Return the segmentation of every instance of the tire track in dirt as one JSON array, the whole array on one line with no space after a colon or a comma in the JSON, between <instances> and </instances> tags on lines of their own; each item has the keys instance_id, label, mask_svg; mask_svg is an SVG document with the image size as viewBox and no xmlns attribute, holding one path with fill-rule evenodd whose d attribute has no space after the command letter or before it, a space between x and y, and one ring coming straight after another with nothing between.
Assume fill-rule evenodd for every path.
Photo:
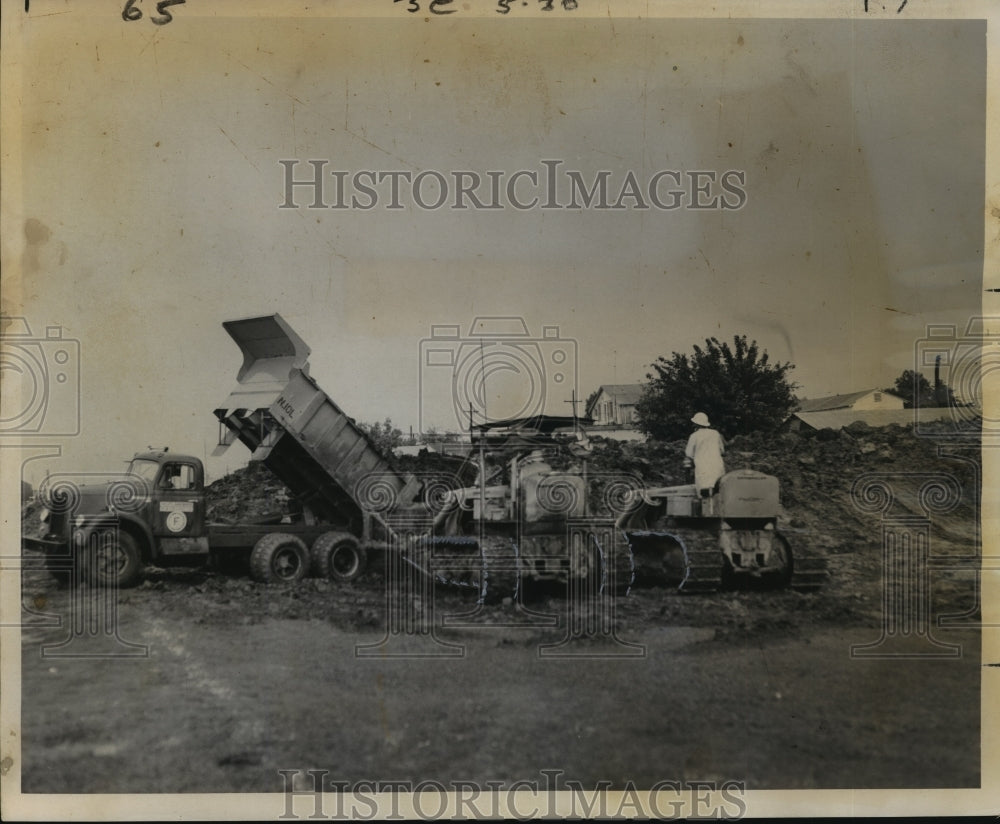
<instances>
[{"instance_id":1,"label":"tire track in dirt","mask_svg":"<svg viewBox=\"0 0 1000 824\"><path fill-rule=\"evenodd\" d=\"M259 765L264 748L264 730L262 722L252 718L247 706L250 702L231 685L210 672L203 660L186 645L187 635L174 628L168 628L163 621L152 617L147 635L154 657L159 649L165 649L178 663L185 682L199 693L210 698L214 706L217 727L230 730L228 752L216 762L221 766Z\"/></svg>"}]
</instances>

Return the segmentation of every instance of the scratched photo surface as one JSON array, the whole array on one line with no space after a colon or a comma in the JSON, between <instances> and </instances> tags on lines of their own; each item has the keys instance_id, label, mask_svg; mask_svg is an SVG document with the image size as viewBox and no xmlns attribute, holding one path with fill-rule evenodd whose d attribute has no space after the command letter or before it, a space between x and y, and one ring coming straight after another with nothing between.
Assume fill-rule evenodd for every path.
<instances>
[{"instance_id":1,"label":"scratched photo surface","mask_svg":"<svg viewBox=\"0 0 1000 824\"><path fill-rule=\"evenodd\" d=\"M21 610L2 647L17 733L3 780L26 803L61 794L272 793L236 815L280 816L293 790L355 791L370 799L379 781L501 793L516 787L573 792L704 788L701 814L753 815L756 790L886 790L885 810L921 789L977 789L990 783L982 765L981 447L982 386L955 368L963 339L983 334L984 182L987 171L987 21L894 18L794 19L632 19L557 1L547 16L503 2L480 15L388 3L378 17L212 14L199 3L32 4L5 4L7 36L20 44L3 92L17 135L17 186L4 193L2 310L5 382L20 381L3 403L4 492L23 482L20 517L8 493L3 557L19 559ZM725 477L701 498L685 469L685 432L647 438L643 426L677 397L648 401L654 364L743 338L786 370L796 400L773 430L726 431ZM77 560L43 561L59 520L91 542ZM905 369L922 374L925 409L911 410ZM610 801L606 814L670 814ZM137 453L128 488L108 483ZM317 798L295 797L294 811L308 817ZM732 568L775 563L759 576Z\"/></svg>"}]
</instances>

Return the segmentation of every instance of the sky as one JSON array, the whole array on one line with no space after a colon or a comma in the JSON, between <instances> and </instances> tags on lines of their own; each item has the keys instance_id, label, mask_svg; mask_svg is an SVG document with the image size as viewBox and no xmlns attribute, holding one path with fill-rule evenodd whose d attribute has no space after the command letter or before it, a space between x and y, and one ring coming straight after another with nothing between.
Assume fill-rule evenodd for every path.
<instances>
[{"instance_id":1,"label":"sky","mask_svg":"<svg viewBox=\"0 0 1000 824\"><path fill-rule=\"evenodd\" d=\"M312 348L311 375L346 412L362 422L390 418L400 429L457 428L451 395L473 377L425 360L428 346L487 356L471 326L476 318L523 318L528 351L548 365L538 371L544 412L569 415L571 392L583 399L600 384L642 382L654 360L714 337L747 334L779 361L790 361L803 398L893 385L930 323L964 325L982 310L986 25L978 21L614 20L489 20L185 19L182 9L167 27L54 15L27 23L22 84L23 187L16 202L7 201L0 296L4 315L24 316L36 339L51 325L79 344L80 434L60 440L60 458L30 465L29 481L46 469L112 470L149 444L207 456L218 437L213 412L233 387L242 356L221 326L224 320L279 312ZM297 178L307 175L311 158L340 171L544 172L543 159L591 178L607 170L613 192L630 172L642 183L661 170L741 171L747 202L739 209L418 209L311 209L309 193L297 189L298 208L284 209L284 160L299 160ZM492 417L521 409L524 379L501 370L488 378L485 399ZM240 445L208 466L213 477L246 461ZM435 325L461 329L443 348L428 343ZM563 353L567 380L555 384L555 351Z\"/></svg>"}]
</instances>

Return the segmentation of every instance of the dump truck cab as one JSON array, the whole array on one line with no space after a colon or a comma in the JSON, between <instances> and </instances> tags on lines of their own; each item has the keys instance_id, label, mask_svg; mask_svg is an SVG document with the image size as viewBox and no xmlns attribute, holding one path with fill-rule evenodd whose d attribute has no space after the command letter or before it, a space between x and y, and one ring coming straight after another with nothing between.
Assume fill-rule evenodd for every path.
<instances>
[{"instance_id":1,"label":"dump truck cab","mask_svg":"<svg viewBox=\"0 0 1000 824\"><path fill-rule=\"evenodd\" d=\"M145 502L139 511L140 518L146 525L153 540L153 550L151 557L179 555L208 554L208 545L205 530L206 509L204 487L204 470L202 462L193 456L169 452L165 450L135 454L126 472L129 478L140 479L145 490Z\"/></svg>"},{"instance_id":2,"label":"dump truck cab","mask_svg":"<svg viewBox=\"0 0 1000 824\"><path fill-rule=\"evenodd\" d=\"M75 562L89 580L126 587L137 582L146 563L191 565L203 562L209 554L209 541L206 533L205 512L204 470L202 462L194 456L172 453L165 449L134 454L125 473L108 479L105 483L75 486L72 490L54 490L41 514L42 532L40 537L24 541L28 546L46 553L47 565L57 578L70 579Z\"/></svg>"}]
</instances>

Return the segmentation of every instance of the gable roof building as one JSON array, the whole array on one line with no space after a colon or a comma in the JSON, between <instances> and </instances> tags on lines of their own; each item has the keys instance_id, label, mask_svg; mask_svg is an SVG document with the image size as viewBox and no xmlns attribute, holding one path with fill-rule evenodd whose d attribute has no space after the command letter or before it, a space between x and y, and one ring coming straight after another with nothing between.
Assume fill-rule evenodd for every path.
<instances>
[{"instance_id":1,"label":"gable roof building","mask_svg":"<svg viewBox=\"0 0 1000 824\"><path fill-rule=\"evenodd\" d=\"M813 429L831 428L839 429L859 420L874 426L883 426L893 423L905 423L914 421L914 411L904 409L904 399L894 393L881 390L871 389L862 391L799 401L798 409L791 418L791 429L804 425Z\"/></svg>"},{"instance_id":2,"label":"gable roof building","mask_svg":"<svg viewBox=\"0 0 1000 824\"><path fill-rule=\"evenodd\" d=\"M904 399L891 392L874 389L799 401L798 412L806 413L837 410L842 409L863 410L904 409Z\"/></svg>"},{"instance_id":3,"label":"gable roof building","mask_svg":"<svg viewBox=\"0 0 1000 824\"><path fill-rule=\"evenodd\" d=\"M601 426L613 425L626 426L633 426L636 420L635 408L643 392L644 384L606 384L599 387L597 394L588 406L586 412L587 417L592 418L595 424Z\"/></svg>"}]
</instances>

